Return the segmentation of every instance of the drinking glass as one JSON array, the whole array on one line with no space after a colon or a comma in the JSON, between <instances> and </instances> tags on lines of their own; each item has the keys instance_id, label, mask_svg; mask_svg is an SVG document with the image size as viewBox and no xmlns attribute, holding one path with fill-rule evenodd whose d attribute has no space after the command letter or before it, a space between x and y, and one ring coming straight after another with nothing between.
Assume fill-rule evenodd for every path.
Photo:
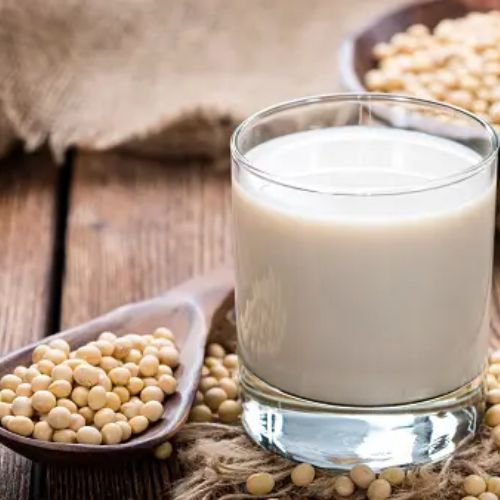
<instances>
[{"instance_id":1,"label":"drinking glass","mask_svg":"<svg viewBox=\"0 0 500 500\"><path fill-rule=\"evenodd\" d=\"M477 432L484 408L484 371L487 352L496 191L497 135L490 125L467 111L437 102L394 95L374 94L338 94L305 98L283 103L256 113L241 124L231 139L237 324L243 403L242 423L251 438L264 447L298 461L341 470L362 462L376 469L441 460L453 452L461 441Z\"/></svg>"}]
</instances>

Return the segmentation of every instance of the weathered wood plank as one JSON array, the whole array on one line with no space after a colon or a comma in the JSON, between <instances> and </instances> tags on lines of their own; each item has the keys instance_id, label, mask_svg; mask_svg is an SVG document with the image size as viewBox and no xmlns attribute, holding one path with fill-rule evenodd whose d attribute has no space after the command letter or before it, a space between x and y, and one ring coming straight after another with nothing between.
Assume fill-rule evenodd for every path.
<instances>
[{"instance_id":1,"label":"weathered wood plank","mask_svg":"<svg viewBox=\"0 0 500 500\"><path fill-rule=\"evenodd\" d=\"M17 154L0 163L0 351L3 353L28 343L46 334L50 300L55 211L55 191L57 172L47 154L24 156ZM28 498L31 462L0 446L0 498L3 500Z\"/></svg>"},{"instance_id":2,"label":"weathered wood plank","mask_svg":"<svg viewBox=\"0 0 500 500\"><path fill-rule=\"evenodd\" d=\"M106 154L99 155L79 154L76 158L68 222L66 248L66 269L62 301L62 328L80 323L122 304L154 295L191 276L208 270L230 259L230 194L227 174L221 177L198 165L167 165ZM121 468L105 472L98 470L54 467L48 466L45 496L49 498L67 499L84 498L89 500L99 498L120 499L129 498L154 499L168 497L169 475L166 465L151 461L127 464Z\"/></svg>"}]
</instances>

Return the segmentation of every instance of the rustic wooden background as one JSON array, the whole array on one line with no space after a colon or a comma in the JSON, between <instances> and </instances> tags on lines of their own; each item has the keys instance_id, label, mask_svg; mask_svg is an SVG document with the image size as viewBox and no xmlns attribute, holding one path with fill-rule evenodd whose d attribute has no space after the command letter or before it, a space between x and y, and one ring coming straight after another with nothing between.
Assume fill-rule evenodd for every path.
<instances>
[{"instance_id":1,"label":"rustic wooden background","mask_svg":"<svg viewBox=\"0 0 500 500\"><path fill-rule=\"evenodd\" d=\"M76 152L69 155L63 167L56 167L46 152L28 156L16 153L0 165L0 351L6 352L36 339L87 320L119 305L154 295L185 279L231 261L230 220L230 198L228 174L214 174L209 165L193 164L168 164L111 154L93 154ZM0 500L38 499L150 499L169 498L169 485L178 472L175 462L145 461L123 465L116 469L73 468L33 463L0 446ZM367 1L350 0L349 14L333 21L331 36L337 40L378 13L402 0ZM330 54L324 71L331 71L333 83L336 77L335 54ZM494 299L494 325L498 324L500 314ZM495 299L500 295L500 284L495 286Z\"/></svg>"}]
</instances>

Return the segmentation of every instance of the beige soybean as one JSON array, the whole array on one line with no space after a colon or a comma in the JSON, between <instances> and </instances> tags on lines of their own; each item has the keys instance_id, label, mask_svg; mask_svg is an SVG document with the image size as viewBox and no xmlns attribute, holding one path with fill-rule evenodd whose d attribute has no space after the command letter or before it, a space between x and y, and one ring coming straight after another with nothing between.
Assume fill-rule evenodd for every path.
<instances>
[{"instance_id":1,"label":"beige soybean","mask_svg":"<svg viewBox=\"0 0 500 500\"><path fill-rule=\"evenodd\" d=\"M105 388L101 386L95 386L90 389L88 396L88 406L94 410L98 410L106 406L107 402L107 395Z\"/></svg>"},{"instance_id":2,"label":"beige soybean","mask_svg":"<svg viewBox=\"0 0 500 500\"><path fill-rule=\"evenodd\" d=\"M35 392L48 389L48 388L52 381L51 377L48 376L43 374L39 374L32 379L31 384L32 391Z\"/></svg>"},{"instance_id":3,"label":"beige soybean","mask_svg":"<svg viewBox=\"0 0 500 500\"><path fill-rule=\"evenodd\" d=\"M65 429L69 426L71 414L67 408L63 407L55 407L50 410L47 421L52 428L58 430Z\"/></svg>"},{"instance_id":4,"label":"beige soybean","mask_svg":"<svg viewBox=\"0 0 500 500\"><path fill-rule=\"evenodd\" d=\"M368 466L364 465L355 465L350 471L350 477L355 484L359 487L363 489L367 489L371 482L375 481L375 474Z\"/></svg>"},{"instance_id":5,"label":"beige soybean","mask_svg":"<svg viewBox=\"0 0 500 500\"><path fill-rule=\"evenodd\" d=\"M4 427L8 428L9 422L11 422L14 417L11 415L6 415L2 417L0 421L3 427Z\"/></svg>"},{"instance_id":6,"label":"beige soybean","mask_svg":"<svg viewBox=\"0 0 500 500\"><path fill-rule=\"evenodd\" d=\"M98 340L106 340L112 342L117 338L116 334L115 334L111 332L104 332L99 335Z\"/></svg>"},{"instance_id":7,"label":"beige soybean","mask_svg":"<svg viewBox=\"0 0 500 500\"><path fill-rule=\"evenodd\" d=\"M498 500L498 496L495 494L491 492L484 492L480 494L478 498L480 500Z\"/></svg>"},{"instance_id":8,"label":"beige soybean","mask_svg":"<svg viewBox=\"0 0 500 500\"><path fill-rule=\"evenodd\" d=\"M221 365L223 362L223 360L222 359L209 356L206 356L204 360L204 364L210 369L215 366L217 365Z\"/></svg>"},{"instance_id":9,"label":"beige soybean","mask_svg":"<svg viewBox=\"0 0 500 500\"><path fill-rule=\"evenodd\" d=\"M226 354L224 347L217 343L212 343L207 346L207 347L206 351L207 355L212 357L219 358L224 358Z\"/></svg>"},{"instance_id":10,"label":"beige soybean","mask_svg":"<svg viewBox=\"0 0 500 500\"><path fill-rule=\"evenodd\" d=\"M141 378L134 376L132 376L129 381L127 388L130 394L132 395L139 394L144 387L144 383Z\"/></svg>"},{"instance_id":11,"label":"beige soybean","mask_svg":"<svg viewBox=\"0 0 500 500\"><path fill-rule=\"evenodd\" d=\"M45 390L39 390L32 395L31 400L32 407L37 411L41 413L47 413L51 410L56 406L56 398L52 392Z\"/></svg>"},{"instance_id":12,"label":"beige soybean","mask_svg":"<svg viewBox=\"0 0 500 500\"><path fill-rule=\"evenodd\" d=\"M486 411L484 419L487 426L494 427L500 424L500 404L496 404L492 406Z\"/></svg>"},{"instance_id":13,"label":"beige soybean","mask_svg":"<svg viewBox=\"0 0 500 500\"><path fill-rule=\"evenodd\" d=\"M0 380L0 387L3 389L9 389L13 391L15 391L18 385L22 383L22 379L19 377L15 375L11 374L8 374L3 376Z\"/></svg>"},{"instance_id":14,"label":"beige soybean","mask_svg":"<svg viewBox=\"0 0 500 500\"><path fill-rule=\"evenodd\" d=\"M126 441L127 440L131 437L132 431L132 430L128 422L124 421L120 421L116 422L120 427L122 431L122 441Z\"/></svg>"},{"instance_id":15,"label":"beige soybean","mask_svg":"<svg viewBox=\"0 0 500 500\"><path fill-rule=\"evenodd\" d=\"M486 481L480 476L475 474L473 474L466 477L463 482L463 488L465 493L469 495L477 496L486 491L487 487Z\"/></svg>"},{"instance_id":16,"label":"beige soybean","mask_svg":"<svg viewBox=\"0 0 500 500\"><path fill-rule=\"evenodd\" d=\"M204 402L212 411L216 411L222 403L224 401L227 399L227 394L222 388L218 387L213 387L206 392L204 396Z\"/></svg>"},{"instance_id":17,"label":"beige soybean","mask_svg":"<svg viewBox=\"0 0 500 500\"><path fill-rule=\"evenodd\" d=\"M154 455L157 459L161 460L165 460L169 458L172 454L173 450L173 448L170 442L166 441L154 449Z\"/></svg>"},{"instance_id":18,"label":"beige soybean","mask_svg":"<svg viewBox=\"0 0 500 500\"><path fill-rule=\"evenodd\" d=\"M118 395L118 396L123 404L124 403L130 400L130 394L126 388L127 387L120 386L118 387L113 388L112 392Z\"/></svg>"},{"instance_id":19,"label":"beige soybean","mask_svg":"<svg viewBox=\"0 0 500 500\"><path fill-rule=\"evenodd\" d=\"M38 362L41 363L46 360L49 361L55 365L59 364L66 360L68 356L65 352L59 349L57 349L49 348L45 353L42 360Z\"/></svg>"},{"instance_id":20,"label":"beige soybean","mask_svg":"<svg viewBox=\"0 0 500 500\"><path fill-rule=\"evenodd\" d=\"M71 443L75 443L77 440L75 431L74 431L70 429L63 429L61 430L55 430L52 437L52 440L56 442Z\"/></svg>"},{"instance_id":21,"label":"beige soybean","mask_svg":"<svg viewBox=\"0 0 500 500\"><path fill-rule=\"evenodd\" d=\"M106 395L106 404L105 406L111 409L115 412L119 410L122 403L120 398L116 393L112 392L107 392Z\"/></svg>"},{"instance_id":22,"label":"beige soybean","mask_svg":"<svg viewBox=\"0 0 500 500\"><path fill-rule=\"evenodd\" d=\"M48 389L58 398L64 398L70 395L72 391L72 384L66 380L56 380L50 384Z\"/></svg>"},{"instance_id":23,"label":"beige soybean","mask_svg":"<svg viewBox=\"0 0 500 500\"><path fill-rule=\"evenodd\" d=\"M97 384L99 380L99 372L96 367L89 365L85 364L81 364L76 367L73 372L73 376L75 381L80 385L86 387L91 387Z\"/></svg>"},{"instance_id":24,"label":"beige soybean","mask_svg":"<svg viewBox=\"0 0 500 500\"><path fill-rule=\"evenodd\" d=\"M24 366L17 366L14 370L13 374L17 376L23 381L25 381L25 377L27 372L27 368Z\"/></svg>"},{"instance_id":25,"label":"beige soybean","mask_svg":"<svg viewBox=\"0 0 500 500\"><path fill-rule=\"evenodd\" d=\"M1 402L0 403L0 419L4 417L5 416L11 415L11 403Z\"/></svg>"},{"instance_id":26,"label":"beige soybean","mask_svg":"<svg viewBox=\"0 0 500 500\"><path fill-rule=\"evenodd\" d=\"M55 365L51 360L45 359L43 359L37 363L37 368L41 374L50 375Z\"/></svg>"},{"instance_id":27,"label":"beige soybean","mask_svg":"<svg viewBox=\"0 0 500 500\"><path fill-rule=\"evenodd\" d=\"M174 369L179 363L179 354L176 348L172 346L165 346L160 349L159 356L161 363L166 365Z\"/></svg>"},{"instance_id":28,"label":"beige soybean","mask_svg":"<svg viewBox=\"0 0 500 500\"><path fill-rule=\"evenodd\" d=\"M140 414L144 416L151 422L155 422L159 420L163 414L163 406L160 402L156 401L149 401L143 405L139 408Z\"/></svg>"},{"instance_id":29,"label":"beige soybean","mask_svg":"<svg viewBox=\"0 0 500 500\"><path fill-rule=\"evenodd\" d=\"M16 397L16 393L13 390L9 389L2 389L0 392L0 400L3 402L9 403L13 402Z\"/></svg>"},{"instance_id":30,"label":"beige soybean","mask_svg":"<svg viewBox=\"0 0 500 500\"><path fill-rule=\"evenodd\" d=\"M142 358L142 354L140 350L133 348L126 357L125 360L126 363L132 363L137 364Z\"/></svg>"},{"instance_id":31,"label":"beige soybean","mask_svg":"<svg viewBox=\"0 0 500 500\"><path fill-rule=\"evenodd\" d=\"M498 477L492 476L494 477L489 477L487 481L487 491L490 492L497 494L495 495L500 495L500 478Z\"/></svg>"},{"instance_id":32,"label":"beige soybean","mask_svg":"<svg viewBox=\"0 0 500 500\"><path fill-rule=\"evenodd\" d=\"M246 483L246 488L249 493L253 495L267 495L273 490L275 483L274 479L272 475L266 472L259 472L251 475L247 478Z\"/></svg>"},{"instance_id":33,"label":"beige soybean","mask_svg":"<svg viewBox=\"0 0 500 500\"><path fill-rule=\"evenodd\" d=\"M158 359L159 359L159 348L153 345L149 345L145 347L142 354L144 355L142 356L151 355L152 355Z\"/></svg>"},{"instance_id":34,"label":"beige soybean","mask_svg":"<svg viewBox=\"0 0 500 500\"><path fill-rule=\"evenodd\" d=\"M92 426L81 426L76 432L76 439L78 443L85 444L98 445L102 443L102 436L99 430Z\"/></svg>"},{"instance_id":35,"label":"beige soybean","mask_svg":"<svg viewBox=\"0 0 500 500\"><path fill-rule=\"evenodd\" d=\"M32 383L33 381L36 377L41 375L37 368L35 367L29 367L26 371L25 378L24 376L24 381ZM32 387L33 391L36 389ZM49 379L50 381L50 376Z\"/></svg>"},{"instance_id":36,"label":"beige soybean","mask_svg":"<svg viewBox=\"0 0 500 500\"><path fill-rule=\"evenodd\" d=\"M96 366L100 363L102 358L102 354L100 350L97 346L91 345L86 345L77 349L76 354L76 358L84 359L88 363L92 365Z\"/></svg>"},{"instance_id":37,"label":"beige soybean","mask_svg":"<svg viewBox=\"0 0 500 500\"><path fill-rule=\"evenodd\" d=\"M145 387L150 386L157 386L158 384L158 380L154 377L146 377L142 378L142 380L143 382Z\"/></svg>"},{"instance_id":38,"label":"beige soybean","mask_svg":"<svg viewBox=\"0 0 500 500\"><path fill-rule=\"evenodd\" d=\"M159 366L159 361L157 357L153 355L149 354L144 356L139 363L139 371L142 376L149 377L153 377L157 373Z\"/></svg>"},{"instance_id":39,"label":"beige soybean","mask_svg":"<svg viewBox=\"0 0 500 500\"><path fill-rule=\"evenodd\" d=\"M148 420L145 416L141 415L138 415L129 420L129 424L131 428L133 434L138 434L144 431L148 426L149 425Z\"/></svg>"},{"instance_id":40,"label":"beige soybean","mask_svg":"<svg viewBox=\"0 0 500 500\"><path fill-rule=\"evenodd\" d=\"M153 336L153 337L158 338L164 338L171 341L176 340L172 331L165 327L159 327L154 331Z\"/></svg>"},{"instance_id":41,"label":"beige soybean","mask_svg":"<svg viewBox=\"0 0 500 500\"><path fill-rule=\"evenodd\" d=\"M11 413L15 416L33 417L33 410L31 400L29 397L19 396L11 403Z\"/></svg>"},{"instance_id":42,"label":"beige soybean","mask_svg":"<svg viewBox=\"0 0 500 500\"><path fill-rule=\"evenodd\" d=\"M68 365L64 365L60 364L55 366L54 367L51 372L51 376L53 380L65 380L72 384L73 380L73 370Z\"/></svg>"},{"instance_id":43,"label":"beige soybean","mask_svg":"<svg viewBox=\"0 0 500 500\"><path fill-rule=\"evenodd\" d=\"M298 465L292 470L291 475L291 480L295 486L303 487L307 486L312 483L315 477L315 470L313 466L307 463L303 463Z\"/></svg>"},{"instance_id":44,"label":"beige soybean","mask_svg":"<svg viewBox=\"0 0 500 500\"><path fill-rule=\"evenodd\" d=\"M394 486L398 486L402 485L405 479L405 472L402 468L398 467L391 467L383 470L380 474L380 478L387 480L390 484Z\"/></svg>"},{"instance_id":45,"label":"beige soybean","mask_svg":"<svg viewBox=\"0 0 500 500\"><path fill-rule=\"evenodd\" d=\"M159 377L157 381L157 385L161 388L166 395L170 395L175 393L177 389L177 382L175 378L171 375L165 374Z\"/></svg>"},{"instance_id":46,"label":"beige soybean","mask_svg":"<svg viewBox=\"0 0 500 500\"><path fill-rule=\"evenodd\" d=\"M114 343L115 348L113 354L116 358L121 359L122 359L126 358L132 348L132 344L129 339L121 338L117 338Z\"/></svg>"},{"instance_id":47,"label":"beige soybean","mask_svg":"<svg viewBox=\"0 0 500 500\"><path fill-rule=\"evenodd\" d=\"M83 416L85 420L87 425L89 425L93 423L95 414L95 411L90 408L91 407L85 406L78 410L78 413Z\"/></svg>"},{"instance_id":48,"label":"beige soybean","mask_svg":"<svg viewBox=\"0 0 500 500\"><path fill-rule=\"evenodd\" d=\"M223 363L225 367L229 369L233 369L238 368L238 356L235 354L229 354L224 357Z\"/></svg>"},{"instance_id":49,"label":"beige soybean","mask_svg":"<svg viewBox=\"0 0 500 500\"><path fill-rule=\"evenodd\" d=\"M129 382L131 377L131 373L127 368L123 367L116 367L109 371L108 375L113 384L121 386L126 386Z\"/></svg>"},{"instance_id":50,"label":"beige soybean","mask_svg":"<svg viewBox=\"0 0 500 500\"><path fill-rule=\"evenodd\" d=\"M171 369L169 366L162 364L160 364L158 370L157 375L155 376L159 377L162 375L173 375L172 367Z\"/></svg>"},{"instance_id":51,"label":"beige soybean","mask_svg":"<svg viewBox=\"0 0 500 500\"><path fill-rule=\"evenodd\" d=\"M242 407L240 402L228 399L222 402L218 409L219 420L224 423L233 423L237 422L242 411Z\"/></svg>"},{"instance_id":52,"label":"beige soybean","mask_svg":"<svg viewBox=\"0 0 500 500\"><path fill-rule=\"evenodd\" d=\"M103 339L102 339L95 341L95 346L100 350L101 354L101 360L103 356L112 356L115 347L113 343L111 341Z\"/></svg>"},{"instance_id":53,"label":"beige soybean","mask_svg":"<svg viewBox=\"0 0 500 500\"><path fill-rule=\"evenodd\" d=\"M220 365L216 365L211 368L210 369L210 374L218 380L229 377L230 374L227 368L219 364Z\"/></svg>"},{"instance_id":54,"label":"beige soybean","mask_svg":"<svg viewBox=\"0 0 500 500\"><path fill-rule=\"evenodd\" d=\"M213 416L211 411L209 407L203 404L201 404L192 407L189 414L189 420L192 422L211 422Z\"/></svg>"},{"instance_id":55,"label":"beige soybean","mask_svg":"<svg viewBox=\"0 0 500 500\"><path fill-rule=\"evenodd\" d=\"M125 367L130 373L131 377L138 377L139 375L139 367L136 363L128 362L123 365L124 369Z\"/></svg>"},{"instance_id":56,"label":"beige soybean","mask_svg":"<svg viewBox=\"0 0 500 500\"><path fill-rule=\"evenodd\" d=\"M335 481L334 486L335 491L339 496L344 497L349 497L354 493L355 489L355 485L351 479L347 476L343 475L338 477Z\"/></svg>"},{"instance_id":57,"label":"beige soybean","mask_svg":"<svg viewBox=\"0 0 500 500\"><path fill-rule=\"evenodd\" d=\"M77 431L81 428L86 425L86 421L84 417L81 415L77 413L72 413L70 417L69 425L68 428L76 432Z\"/></svg>"},{"instance_id":58,"label":"beige soybean","mask_svg":"<svg viewBox=\"0 0 500 500\"><path fill-rule=\"evenodd\" d=\"M34 425L33 421L29 418L25 416L13 416L6 420L8 430L15 433L26 437L31 435L34 429Z\"/></svg>"},{"instance_id":59,"label":"beige soybean","mask_svg":"<svg viewBox=\"0 0 500 500\"><path fill-rule=\"evenodd\" d=\"M72 392L71 394L71 398L79 407L83 407L88 405L88 398L89 390L85 387L75 387Z\"/></svg>"},{"instance_id":60,"label":"beige soybean","mask_svg":"<svg viewBox=\"0 0 500 500\"><path fill-rule=\"evenodd\" d=\"M156 400L157 401L162 402L164 398L164 394L161 388L157 386L148 386L143 389L140 394L140 398L143 402L147 402L152 400Z\"/></svg>"},{"instance_id":61,"label":"beige soybean","mask_svg":"<svg viewBox=\"0 0 500 500\"><path fill-rule=\"evenodd\" d=\"M223 389L229 399L236 399L238 395L238 389L237 385L235 381L229 378L222 378L219 382L218 384L221 389Z\"/></svg>"},{"instance_id":62,"label":"beige soybean","mask_svg":"<svg viewBox=\"0 0 500 500\"><path fill-rule=\"evenodd\" d=\"M139 405L133 402L128 402L121 405L120 410L121 413L126 416L127 419L130 419L140 414L141 414L141 407L144 405Z\"/></svg>"},{"instance_id":63,"label":"beige soybean","mask_svg":"<svg viewBox=\"0 0 500 500\"><path fill-rule=\"evenodd\" d=\"M500 403L500 388L495 388L490 390L486 393L487 402L491 404L496 404Z\"/></svg>"},{"instance_id":64,"label":"beige soybean","mask_svg":"<svg viewBox=\"0 0 500 500\"><path fill-rule=\"evenodd\" d=\"M370 483L367 490L367 496L369 500L385 500L389 498L391 494L391 484L386 480L382 478L379 478Z\"/></svg>"},{"instance_id":65,"label":"beige soybean","mask_svg":"<svg viewBox=\"0 0 500 500\"><path fill-rule=\"evenodd\" d=\"M107 423L102 427L101 432L104 445L105 444L118 444L122 439L122 430L120 426L116 423Z\"/></svg>"},{"instance_id":66,"label":"beige soybean","mask_svg":"<svg viewBox=\"0 0 500 500\"><path fill-rule=\"evenodd\" d=\"M17 387L15 392L17 396L22 396L29 397L31 396L33 392L30 383L24 383L19 384Z\"/></svg>"},{"instance_id":67,"label":"beige soybean","mask_svg":"<svg viewBox=\"0 0 500 500\"><path fill-rule=\"evenodd\" d=\"M32 362L35 363L39 362L43 357L45 353L49 350L49 346L44 344L43 344L36 346L32 353Z\"/></svg>"},{"instance_id":68,"label":"beige soybean","mask_svg":"<svg viewBox=\"0 0 500 500\"><path fill-rule=\"evenodd\" d=\"M101 368L108 372L115 368L116 368L122 365L121 361L110 356L105 356L101 359L100 366Z\"/></svg>"},{"instance_id":69,"label":"beige soybean","mask_svg":"<svg viewBox=\"0 0 500 500\"><path fill-rule=\"evenodd\" d=\"M108 392L112 391L113 386L112 382L108 376L100 372L98 384L97 385L102 387Z\"/></svg>"},{"instance_id":70,"label":"beige soybean","mask_svg":"<svg viewBox=\"0 0 500 500\"><path fill-rule=\"evenodd\" d=\"M115 416L115 412L109 408L103 408L99 410L94 414L94 424L99 430L108 423L114 422Z\"/></svg>"},{"instance_id":71,"label":"beige soybean","mask_svg":"<svg viewBox=\"0 0 500 500\"><path fill-rule=\"evenodd\" d=\"M199 390L204 393L206 392L213 387L215 387L218 385L218 381L215 377L209 376L207 377L203 377L200 381L199 386Z\"/></svg>"},{"instance_id":72,"label":"beige soybean","mask_svg":"<svg viewBox=\"0 0 500 500\"><path fill-rule=\"evenodd\" d=\"M46 421L40 421L36 423L35 422L32 434L33 438L44 441L52 441L53 430L50 426Z\"/></svg>"},{"instance_id":73,"label":"beige soybean","mask_svg":"<svg viewBox=\"0 0 500 500\"><path fill-rule=\"evenodd\" d=\"M59 350L63 352L67 355L69 355L71 349L70 348L70 344L69 346L68 342L63 339L55 339L49 342L49 346L50 348Z\"/></svg>"}]
</instances>

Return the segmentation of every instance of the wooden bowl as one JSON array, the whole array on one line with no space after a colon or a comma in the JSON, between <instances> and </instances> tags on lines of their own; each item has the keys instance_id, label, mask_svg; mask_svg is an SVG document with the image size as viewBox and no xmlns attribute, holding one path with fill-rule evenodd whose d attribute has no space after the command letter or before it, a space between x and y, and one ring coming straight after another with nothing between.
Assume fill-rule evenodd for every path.
<instances>
[{"instance_id":1,"label":"wooden bowl","mask_svg":"<svg viewBox=\"0 0 500 500\"><path fill-rule=\"evenodd\" d=\"M339 60L339 74L341 83L347 91L356 92L362 92L367 91L363 83L365 74L376 66L376 61L372 54L373 46L380 42L387 42L394 34L404 31L411 25L417 23L423 24L433 29L442 19L462 17L469 12L475 11L484 12L492 10L500 10L500 0L432 0L430 1L414 2L407 6L390 12L346 39L340 47Z\"/></svg>"},{"instance_id":2,"label":"wooden bowl","mask_svg":"<svg viewBox=\"0 0 500 500\"><path fill-rule=\"evenodd\" d=\"M180 363L175 372L177 380L177 392L165 401L163 417L142 433L121 444L109 445L70 444L37 440L33 438L20 436L0 426L0 443L32 460L44 462L61 462L67 464L112 464L118 461L134 459L150 454L153 449L176 433L186 420L198 386L208 332L218 313L232 296L232 273L228 270L222 270L212 274L189 281L156 298L124 306L89 322L39 341L8 354L0 359L0 376L12 372L17 365L31 365L31 354L35 346L57 338L65 339L74 349L95 339L102 331L112 331L119 336L129 333L149 333L159 326L167 326L175 333L180 355Z\"/></svg>"}]
</instances>

